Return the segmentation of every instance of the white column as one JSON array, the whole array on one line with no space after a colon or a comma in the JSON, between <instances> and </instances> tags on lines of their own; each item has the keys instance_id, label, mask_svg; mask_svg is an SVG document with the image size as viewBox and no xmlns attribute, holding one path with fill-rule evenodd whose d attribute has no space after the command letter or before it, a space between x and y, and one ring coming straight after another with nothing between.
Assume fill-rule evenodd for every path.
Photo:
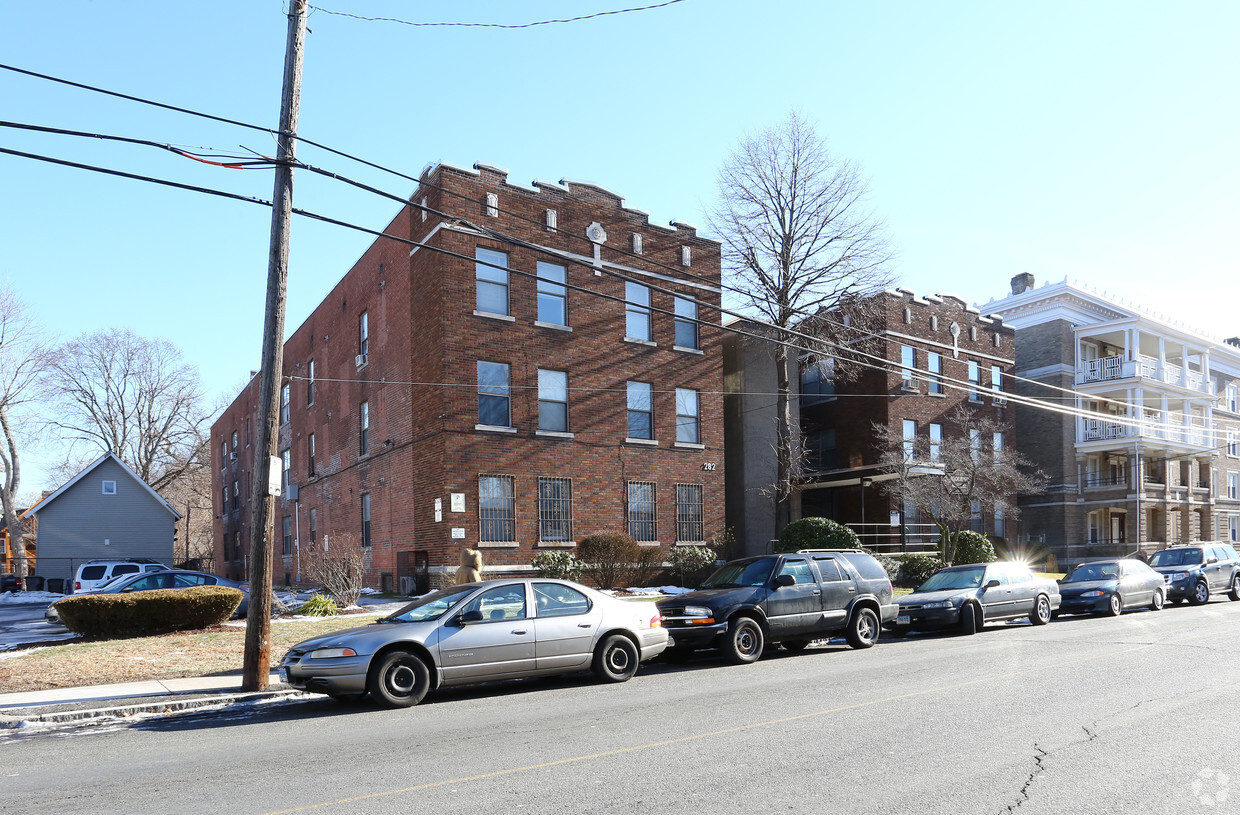
<instances>
[{"instance_id":1,"label":"white column","mask_svg":"<svg viewBox=\"0 0 1240 815\"><path fill-rule=\"evenodd\" d=\"M1158 342L1158 365L1157 376L1160 380L1165 381L1164 377L1164 373L1166 361L1166 342L1165 338L1160 336Z\"/></svg>"}]
</instances>

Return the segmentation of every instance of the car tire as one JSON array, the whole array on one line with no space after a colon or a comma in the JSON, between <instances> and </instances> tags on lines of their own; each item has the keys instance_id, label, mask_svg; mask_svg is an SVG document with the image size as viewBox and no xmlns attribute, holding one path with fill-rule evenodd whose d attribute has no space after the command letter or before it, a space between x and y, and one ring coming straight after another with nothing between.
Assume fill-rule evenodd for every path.
<instances>
[{"instance_id":1,"label":"car tire","mask_svg":"<svg viewBox=\"0 0 1240 815\"><path fill-rule=\"evenodd\" d=\"M1240 572L1239 572L1233 576L1230 590L1228 596L1231 601L1240 601Z\"/></svg>"},{"instance_id":2,"label":"car tire","mask_svg":"<svg viewBox=\"0 0 1240 815\"><path fill-rule=\"evenodd\" d=\"M860 649L872 647L879 639L881 626L878 616L873 610L867 607L855 609L846 632L846 639L851 648Z\"/></svg>"},{"instance_id":3,"label":"car tire","mask_svg":"<svg viewBox=\"0 0 1240 815\"><path fill-rule=\"evenodd\" d=\"M722 647L725 658L730 662L736 664L745 664L754 662L761 657L764 647L764 636L761 626L751 617L738 617L731 622L725 635Z\"/></svg>"},{"instance_id":4,"label":"car tire","mask_svg":"<svg viewBox=\"0 0 1240 815\"><path fill-rule=\"evenodd\" d=\"M398 650L382 655L378 661L372 664L368 677L368 691L383 706L393 708L411 707L419 703L430 689L431 679L430 670L423 660L409 651Z\"/></svg>"},{"instance_id":5,"label":"car tire","mask_svg":"<svg viewBox=\"0 0 1240 815\"><path fill-rule=\"evenodd\" d=\"M1202 605L1208 602L1210 595L1209 587L1206 580L1202 579L1197 581L1188 602L1194 605Z\"/></svg>"},{"instance_id":6,"label":"car tire","mask_svg":"<svg viewBox=\"0 0 1240 815\"><path fill-rule=\"evenodd\" d=\"M1030 623L1035 626L1044 625L1050 622L1052 611L1049 599L1046 595L1041 594L1036 598L1034 606L1030 613L1029 618Z\"/></svg>"},{"instance_id":7,"label":"car tire","mask_svg":"<svg viewBox=\"0 0 1240 815\"><path fill-rule=\"evenodd\" d=\"M1121 615L1123 610L1123 602L1121 596L1117 593L1113 593L1108 600L1108 605L1105 612L1107 616L1115 617Z\"/></svg>"},{"instance_id":8,"label":"car tire","mask_svg":"<svg viewBox=\"0 0 1240 815\"><path fill-rule=\"evenodd\" d=\"M972 603L967 603L961 608L960 615L960 632L965 635L974 635L982 626L979 617L977 609Z\"/></svg>"},{"instance_id":9,"label":"car tire","mask_svg":"<svg viewBox=\"0 0 1240 815\"><path fill-rule=\"evenodd\" d=\"M795 640L790 640L780 643L784 649L793 652L799 652L803 651L809 646L812 641L804 639L799 639Z\"/></svg>"},{"instance_id":10,"label":"car tire","mask_svg":"<svg viewBox=\"0 0 1240 815\"><path fill-rule=\"evenodd\" d=\"M592 666L593 673L600 679L607 682L618 683L627 681L636 673L640 659L637 647L627 636L614 634L605 638L596 649Z\"/></svg>"},{"instance_id":11,"label":"car tire","mask_svg":"<svg viewBox=\"0 0 1240 815\"><path fill-rule=\"evenodd\" d=\"M1150 605L1150 610L1154 611L1158 611L1163 608L1165 600L1163 592L1161 589L1155 589Z\"/></svg>"}]
</instances>

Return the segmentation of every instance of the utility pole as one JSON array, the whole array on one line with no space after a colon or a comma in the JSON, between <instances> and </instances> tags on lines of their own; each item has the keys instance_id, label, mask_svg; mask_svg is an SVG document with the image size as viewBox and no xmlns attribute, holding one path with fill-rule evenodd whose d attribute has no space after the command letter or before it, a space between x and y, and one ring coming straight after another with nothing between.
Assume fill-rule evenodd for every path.
<instances>
[{"instance_id":1,"label":"utility pole","mask_svg":"<svg viewBox=\"0 0 1240 815\"><path fill-rule=\"evenodd\" d=\"M276 394L283 367L283 350L293 178L292 162L295 157L297 123L307 16L307 0L291 0L290 4L274 188L272 199L271 230L256 441L254 449L250 543L249 596L243 669L242 690L259 691L268 688L270 669L270 620L272 585L272 549L270 532L273 514L274 496L270 486L271 462L276 453L278 408Z\"/></svg>"}]
</instances>

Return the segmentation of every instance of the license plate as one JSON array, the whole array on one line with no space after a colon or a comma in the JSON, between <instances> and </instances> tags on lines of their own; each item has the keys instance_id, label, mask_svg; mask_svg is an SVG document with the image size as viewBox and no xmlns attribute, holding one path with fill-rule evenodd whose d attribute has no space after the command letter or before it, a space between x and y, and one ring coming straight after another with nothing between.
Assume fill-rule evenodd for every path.
<instances>
[{"instance_id":1,"label":"license plate","mask_svg":"<svg viewBox=\"0 0 1240 815\"><path fill-rule=\"evenodd\" d=\"M896 618L896 623L901 625L905 625L910 624L910 617L907 615L901 615Z\"/></svg>"}]
</instances>

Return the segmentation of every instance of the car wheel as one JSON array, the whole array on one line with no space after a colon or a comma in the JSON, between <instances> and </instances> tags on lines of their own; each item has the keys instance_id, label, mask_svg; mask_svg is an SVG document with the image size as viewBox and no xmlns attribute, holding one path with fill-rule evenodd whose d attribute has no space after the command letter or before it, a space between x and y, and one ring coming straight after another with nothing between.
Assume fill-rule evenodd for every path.
<instances>
[{"instance_id":1,"label":"car wheel","mask_svg":"<svg viewBox=\"0 0 1240 815\"><path fill-rule=\"evenodd\" d=\"M972 603L967 603L961 608L960 615L960 630L962 634L967 635L975 634L981 626L977 609Z\"/></svg>"},{"instance_id":2,"label":"car wheel","mask_svg":"<svg viewBox=\"0 0 1240 815\"><path fill-rule=\"evenodd\" d=\"M1150 610L1157 611L1162 610L1165 600L1163 593L1161 589L1156 589L1153 594L1150 606Z\"/></svg>"},{"instance_id":3,"label":"car wheel","mask_svg":"<svg viewBox=\"0 0 1240 815\"><path fill-rule=\"evenodd\" d=\"M399 708L416 705L424 698L431 685L430 672L425 662L414 654L407 651L394 651L382 656L371 668L368 678L368 689L373 697L386 707Z\"/></svg>"},{"instance_id":4,"label":"car wheel","mask_svg":"<svg viewBox=\"0 0 1240 815\"><path fill-rule=\"evenodd\" d=\"M1044 625L1050 622L1052 612L1050 601L1046 595L1038 595L1033 609L1030 613L1029 618L1030 623L1034 625Z\"/></svg>"},{"instance_id":5,"label":"car wheel","mask_svg":"<svg viewBox=\"0 0 1240 815\"><path fill-rule=\"evenodd\" d=\"M858 649L871 647L878 641L881 628L878 616L872 609L863 607L855 610L851 621L846 633L846 640L851 647Z\"/></svg>"},{"instance_id":6,"label":"car wheel","mask_svg":"<svg viewBox=\"0 0 1240 815\"><path fill-rule=\"evenodd\" d=\"M764 646L764 635L760 626L756 621L748 617L740 617L733 620L730 624L723 643L723 651L727 660L736 664L752 663L761 656Z\"/></svg>"},{"instance_id":7,"label":"car wheel","mask_svg":"<svg viewBox=\"0 0 1240 815\"><path fill-rule=\"evenodd\" d=\"M1108 616L1118 616L1122 613L1123 607L1122 599L1118 593L1115 593L1110 596L1106 612Z\"/></svg>"},{"instance_id":8,"label":"car wheel","mask_svg":"<svg viewBox=\"0 0 1240 815\"><path fill-rule=\"evenodd\" d=\"M614 683L625 682L636 673L640 659L637 647L624 635L615 634L605 638L596 649L592 669L599 679Z\"/></svg>"},{"instance_id":9,"label":"car wheel","mask_svg":"<svg viewBox=\"0 0 1240 815\"><path fill-rule=\"evenodd\" d=\"M1240 573L1237 573L1233 578L1230 591L1228 595L1230 600L1235 601L1240 601Z\"/></svg>"},{"instance_id":10,"label":"car wheel","mask_svg":"<svg viewBox=\"0 0 1240 815\"><path fill-rule=\"evenodd\" d=\"M781 644L785 650L792 652L800 652L806 649L810 645L811 640L800 639L796 640L783 641Z\"/></svg>"},{"instance_id":11,"label":"car wheel","mask_svg":"<svg viewBox=\"0 0 1240 815\"><path fill-rule=\"evenodd\" d=\"M1195 585L1190 599L1190 603L1197 605L1205 604L1209 600L1210 594L1209 587L1205 580L1199 580Z\"/></svg>"}]
</instances>

